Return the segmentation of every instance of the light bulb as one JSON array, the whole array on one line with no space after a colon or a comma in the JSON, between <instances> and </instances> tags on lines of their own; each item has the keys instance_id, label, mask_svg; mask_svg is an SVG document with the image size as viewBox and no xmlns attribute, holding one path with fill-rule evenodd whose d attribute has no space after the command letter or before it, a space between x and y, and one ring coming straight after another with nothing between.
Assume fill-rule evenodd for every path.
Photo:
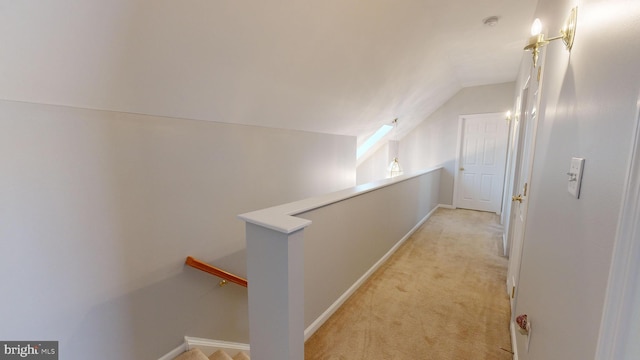
<instances>
[{"instance_id":1,"label":"light bulb","mask_svg":"<svg viewBox=\"0 0 640 360\"><path fill-rule=\"evenodd\" d=\"M540 34L542 29L542 25L540 19L538 18L536 18L533 23L531 27L531 34L532 36L536 36Z\"/></svg>"}]
</instances>

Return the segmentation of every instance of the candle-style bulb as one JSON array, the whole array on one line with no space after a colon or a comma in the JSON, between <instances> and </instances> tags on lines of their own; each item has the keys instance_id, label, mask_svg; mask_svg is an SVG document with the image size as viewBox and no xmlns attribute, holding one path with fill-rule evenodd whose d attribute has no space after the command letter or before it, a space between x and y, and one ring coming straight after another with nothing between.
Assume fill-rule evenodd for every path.
<instances>
[{"instance_id":1,"label":"candle-style bulb","mask_svg":"<svg viewBox=\"0 0 640 360\"><path fill-rule=\"evenodd\" d=\"M540 34L542 30L542 25L540 19L536 18L533 23L531 27L531 34L532 36L536 36Z\"/></svg>"}]
</instances>

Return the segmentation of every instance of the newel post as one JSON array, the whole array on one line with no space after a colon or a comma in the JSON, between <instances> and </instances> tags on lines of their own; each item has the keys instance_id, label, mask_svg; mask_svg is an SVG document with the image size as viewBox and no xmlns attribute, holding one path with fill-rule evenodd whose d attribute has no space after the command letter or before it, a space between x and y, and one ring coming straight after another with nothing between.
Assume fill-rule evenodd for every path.
<instances>
[{"instance_id":1,"label":"newel post","mask_svg":"<svg viewBox=\"0 0 640 360\"><path fill-rule=\"evenodd\" d=\"M247 260L248 294L251 358L257 360L302 360L304 356L304 266L303 237L304 228L312 222L303 219L288 217L286 226L277 226L263 218L257 219L250 214L245 214L240 216L246 222Z\"/></svg>"}]
</instances>

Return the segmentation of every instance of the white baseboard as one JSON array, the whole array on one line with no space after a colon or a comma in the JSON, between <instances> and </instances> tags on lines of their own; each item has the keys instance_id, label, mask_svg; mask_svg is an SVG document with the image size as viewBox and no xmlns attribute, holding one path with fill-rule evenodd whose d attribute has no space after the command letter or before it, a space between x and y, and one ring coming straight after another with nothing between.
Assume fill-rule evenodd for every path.
<instances>
[{"instance_id":1,"label":"white baseboard","mask_svg":"<svg viewBox=\"0 0 640 360\"><path fill-rule=\"evenodd\" d=\"M456 209L456 207L452 205L442 204L438 204L437 208L452 209Z\"/></svg>"},{"instance_id":2,"label":"white baseboard","mask_svg":"<svg viewBox=\"0 0 640 360\"><path fill-rule=\"evenodd\" d=\"M408 238L423 224L424 224L441 205L438 205L432 210L421 220L399 241L363 275L348 289L324 312L310 325L304 330L304 338L305 342L330 318L359 287L383 264L387 261Z\"/></svg>"},{"instance_id":3,"label":"white baseboard","mask_svg":"<svg viewBox=\"0 0 640 360\"><path fill-rule=\"evenodd\" d=\"M509 253L508 255L507 242L506 233L504 230L503 232L502 238L503 242L503 256L508 257Z\"/></svg>"},{"instance_id":4,"label":"white baseboard","mask_svg":"<svg viewBox=\"0 0 640 360\"><path fill-rule=\"evenodd\" d=\"M172 360L187 350L187 346L186 343L184 343L172 350L168 353L158 359L159 360Z\"/></svg>"},{"instance_id":5,"label":"white baseboard","mask_svg":"<svg viewBox=\"0 0 640 360\"><path fill-rule=\"evenodd\" d=\"M515 326L514 325L512 320L510 323L510 329L512 348L513 356L513 360L518 360L517 342Z\"/></svg>"}]
</instances>

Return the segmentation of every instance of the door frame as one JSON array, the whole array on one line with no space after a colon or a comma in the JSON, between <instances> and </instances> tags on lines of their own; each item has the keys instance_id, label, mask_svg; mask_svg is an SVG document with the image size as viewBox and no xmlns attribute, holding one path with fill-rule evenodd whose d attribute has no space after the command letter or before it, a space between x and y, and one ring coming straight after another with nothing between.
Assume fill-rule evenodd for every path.
<instances>
[{"instance_id":1,"label":"door frame","mask_svg":"<svg viewBox=\"0 0 640 360\"><path fill-rule=\"evenodd\" d=\"M462 148L463 122L465 118L476 116L488 116L505 117L503 112L494 112L492 113L487 113L467 114L459 115L458 120L458 128L455 163L454 174L454 180L453 199L452 204L453 208L458 208L458 195L459 191L458 189L460 182L460 159ZM508 143L507 144L507 151L502 162L506 172L506 162L508 151ZM501 216L502 206L502 198L500 201L500 207L497 214ZM507 137L504 142L508 142L509 133L507 129ZM505 184L503 178L503 192Z\"/></svg>"}]
</instances>

